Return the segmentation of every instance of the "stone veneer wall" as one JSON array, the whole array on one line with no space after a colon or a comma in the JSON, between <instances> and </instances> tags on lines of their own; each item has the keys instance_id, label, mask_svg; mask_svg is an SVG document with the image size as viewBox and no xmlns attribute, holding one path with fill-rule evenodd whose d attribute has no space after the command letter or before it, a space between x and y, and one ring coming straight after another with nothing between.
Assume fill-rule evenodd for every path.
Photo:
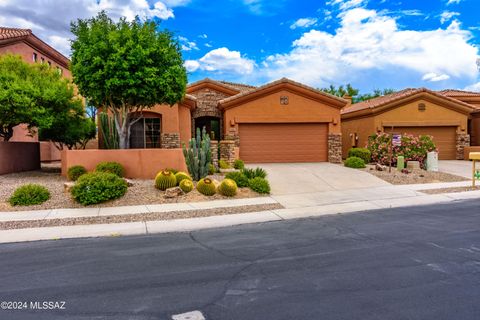
<instances>
[{"instance_id":1,"label":"stone veneer wall","mask_svg":"<svg viewBox=\"0 0 480 320\"><path fill-rule=\"evenodd\" d=\"M218 141L213 140L211 141L210 142L211 146L212 160L212 164L217 168L218 168L218 164L219 156L218 158L219 152L219 148Z\"/></svg>"},{"instance_id":2,"label":"stone veneer wall","mask_svg":"<svg viewBox=\"0 0 480 320\"><path fill-rule=\"evenodd\" d=\"M328 161L331 163L341 163L342 161L342 135L340 134L329 134L328 137Z\"/></svg>"},{"instance_id":3,"label":"stone veneer wall","mask_svg":"<svg viewBox=\"0 0 480 320\"><path fill-rule=\"evenodd\" d=\"M240 138L235 128L230 128L228 133L225 135L224 140L231 140L235 142L235 146L238 147L240 146Z\"/></svg>"},{"instance_id":4,"label":"stone veneer wall","mask_svg":"<svg viewBox=\"0 0 480 320\"><path fill-rule=\"evenodd\" d=\"M206 117L206 116L219 118L220 127L220 131L222 134L223 130L222 112L218 108L218 101L225 98L230 96L209 88L205 88L191 93L189 93L197 98L196 107L192 114L192 134L195 135L195 119L201 117ZM221 139L223 137L214 137L217 139Z\"/></svg>"},{"instance_id":5,"label":"stone veneer wall","mask_svg":"<svg viewBox=\"0 0 480 320\"><path fill-rule=\"evenodd\" d=\"M462 133L456 135L456 159L459 160L464 160L464 153L465 147L469 147L470 145L470 135Z\"/></svg>"},{"instance_id":6,"label":"stone veneer wall","mask_svg":"<svg viewBox=\"0 0 480 320\"><path fill-rule=\"evenodd\" d=\"M165 149L169 149L180 148L180 134L178 133L161 133L161 148Z\"/></svg>"},{"instance_id":7,"label":"stone veneer wall","mask_svg":"<svg viewBox=\"0 0 480 320\"><path fill-rule=\"evenodd\" d=\"M225 161L232 166L236 158L235 147L235 141L229 140L222 140L224 141L220 141L220 160L224 160Z\"/></svg>"}]
</instances>

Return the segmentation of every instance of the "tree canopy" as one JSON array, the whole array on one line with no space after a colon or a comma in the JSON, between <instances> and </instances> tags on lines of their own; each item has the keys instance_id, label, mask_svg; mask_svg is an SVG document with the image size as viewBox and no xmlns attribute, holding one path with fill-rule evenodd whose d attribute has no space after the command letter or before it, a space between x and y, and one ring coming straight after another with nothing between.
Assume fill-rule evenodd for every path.
<instances>
[{"instance_id":1,"label":"tree canopy","mask_svg":"<svg viewBox=\"0 0 480 320\"><path fill-rule=\"evenodd\" d=\"M158 26L154 21L142 22L138 19L130 22L123 18L116 23L109 18L104 11L93 18L84 20L79 19L71 25L71 31L76 37L72 42L72 73L80 93L87 98L89 102L99 108L110 111L114 116L116 128L118 132L120 148L129 148L130 126L140 118L133 119L132 114L139 115L142 110L151 108L157 104L166 104L173 105L178 102L184 97L187 81L186 71L184 67L179 44L168 31L158 31Z\"/></svg>"},{"instance_id":2,"label":"tree canopy","mask_svg":"<svg viewBox=\"0 0 480 320\"><path fill-rule=\"evenodd\" d=\"M393 89L375 89L372 93L360 94L359 89L354 88L349 84L337 86L331 85L327 88L321 88L320 90L336 96L342 97L346 95L352 97L352 102L355 103L372 99L381 96L390 94L396 91Z\"/></svg>"}]
</instances>

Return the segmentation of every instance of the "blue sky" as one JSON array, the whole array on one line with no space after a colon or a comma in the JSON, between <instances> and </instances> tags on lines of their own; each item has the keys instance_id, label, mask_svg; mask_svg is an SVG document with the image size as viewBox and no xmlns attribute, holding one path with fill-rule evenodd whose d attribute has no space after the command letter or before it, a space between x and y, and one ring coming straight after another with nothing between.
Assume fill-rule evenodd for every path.
<instances>
[{"instance_id":1,"label":"blue sky","mask_svg":"<svg viewBox=\"0 0 480 320\"><path fill-rule=\"evenodd\" d=\"M0 5L0 25L27 27L63 52L68 54L69 20L94 15L98 10L105 9L114 17L139 15L143 18L161 20L161 27L174 31L182 45L190 82L206 77L259 85L283 77L288 77L316 87L349 83L365 92L378 88L428 87L433 89L456 88L480 91L480 78L476 62L479 57L480 31L480 0L326 0L312 1L278 0L163 0L72 0L68 2L53 0L46 3L40 0L1 0ZM53 18L51 9L57 13Z\"/></svg>"}]
</instances>

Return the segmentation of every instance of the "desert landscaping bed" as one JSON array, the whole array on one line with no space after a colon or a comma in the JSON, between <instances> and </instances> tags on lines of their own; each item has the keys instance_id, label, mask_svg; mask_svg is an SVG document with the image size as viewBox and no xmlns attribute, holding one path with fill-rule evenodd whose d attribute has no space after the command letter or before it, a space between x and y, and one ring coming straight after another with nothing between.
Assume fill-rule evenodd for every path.
<instances>
[{"instance_id":1,"label":"desert landscaping bed","mask_svg":"<svg viewBox=\"0 0 480 320\"><path fill-rule=\"evenodd\" d=\"M45 166L42 170L10 174L0 176L0 211L18 211L69 208L84 208L84 206L74 201L71 197L69 193L64 190L64 183L68 181L53 168ZM234 199L258 197L263 196L247 188L239 188L237 194L233 197L227 197L217 194L210 196L201 195L196 189L187 194L168 199L164 197L165 192L155 189L153 180L131 180L134 185L129 187L127 193L122 197L118 199L94 205L88 207L106 207L136 205L161 204L167 203L196 202L226 199ZM7 201L15 189L19 186L30 183L39 184L44 186L51 192L51 198L41 205L27 206L19 206L13 207Z\"/></svg>"},{"instance_id":2,"label":"desert landscaping bed","mask_svg":"<svg viewBox=\"0 0 480 320\"><path fill-rule=\"evenodd\" d=\"M53 219L32 220L24 221L12 221L0 222L0 230L45 227L82 225L95 224L108 224L113 223L136 222L164 220L182 219L213 216L244 213L271 210L280 209L284 207L277 203L271 204L249 205L242 206L192 210L152 213L131 214L123 215L101 216L73 218Z\"/></svg>"},{"instance_id":3,"label":"desert landscaping bed","mask_svg":"<svg viewBox=\"0 0 480 320\"><path fill-rule=\"evenodd\" d=\"M369 165L363 170L385 181L395 185L416 184L438 183L443 182L454 182L469 181L466 178L459 176L442 172L434 172L422 170L414 170L408 173L403 173L399 171L395 168L392 168L390 173L388 168L382 171L376 170L374 165Z\"/></svg>"},{"instance_id":4,"label":"desert landscaping bed","mask_svg":"<svg viewBox=\"0 0 480 320\"><path fill-rule=\"evenodd\" d=\"M461 187L456 187L444 188L432 189L420 190L420 192L427 194L434 194L451 193L455 193L472 191L476 191L480 190L480 186L473 187L471 186L465 186Z\"/></svg>"}]
</instances>

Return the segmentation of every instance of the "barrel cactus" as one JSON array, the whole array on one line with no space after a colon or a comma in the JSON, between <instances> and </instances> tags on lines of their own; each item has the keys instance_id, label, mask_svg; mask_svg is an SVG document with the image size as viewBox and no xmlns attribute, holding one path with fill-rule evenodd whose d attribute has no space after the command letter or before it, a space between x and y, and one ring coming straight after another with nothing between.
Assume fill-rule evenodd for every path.
<instances>
[{"instance_id":1,"label":"barrel cactus","mask_svg":"<svg viewBox=\"0 0 480 320\"><path fill-rule=\"evenodd\" d=\"M218 188L219 193L225 196L230 197L235 196L237 192L237 185L235 181L227 178L228 179L224 179L220 184Z\"/></svg>"},{"instance_id":2,"label":"barrel cactus","mask_svg":"<svg viewBox=\"0 0 480 320\"><path fill-rule=\"evenodd\" d=\"M209 196L211 196L215 194L216 192L216 188L215 184L212 179L206 178L202 179L197 183L197 190L204 195Z\"/></svg>"},{"instance_id":3,"label":"barrel cactus","mask_svg":"<svg viewBox=\"0 0 480 320\"><path fill-rule=\"evenodd\" d=\"M193 179L186 173L181 171L179 173L178 171L175 175L177 183L177 185L179 185L181 181L186 180L184 179L191 180Z\"/></svg>"},{"instance_id":4,"label":"barrel cactus","mask_svg":"<svg viewBox=\"0 0 480 320\"><path fill-rule=\"evenodd\" d=\"M210 147L210 139L206 132L204 127L202 134L197 127L196 138L192 138L189 142L189 149L186 148L185 143L183 146L183 152L188 170L192 178L197 181L207 176L209 172L209 166L212 161L212 153Z\"/></svg>"},{"instance_id":5,"label":"barrel cactus","mask_svg":"<svg viewBox=\"0 0 480 320\"><path fill-rule=\"evenodd\" d=\"M193 190L194 186L193 182L189 179L185 179L181 181L179 185L180 189L185 193L188 193Z\"/></svg>"},{"instance_id":6,"label":"barrel cactus","mask_svg":"<svg viewBox=\"0 0 480 320\"><path fill-rule=\"evenodd\" d=\"M169 171L165 170L159 172L156 177L155 180L155 187L163 191L164 191L169 188L175 187L177 184L177 180L174 174Z\"/></svg>"}]
</instances>

